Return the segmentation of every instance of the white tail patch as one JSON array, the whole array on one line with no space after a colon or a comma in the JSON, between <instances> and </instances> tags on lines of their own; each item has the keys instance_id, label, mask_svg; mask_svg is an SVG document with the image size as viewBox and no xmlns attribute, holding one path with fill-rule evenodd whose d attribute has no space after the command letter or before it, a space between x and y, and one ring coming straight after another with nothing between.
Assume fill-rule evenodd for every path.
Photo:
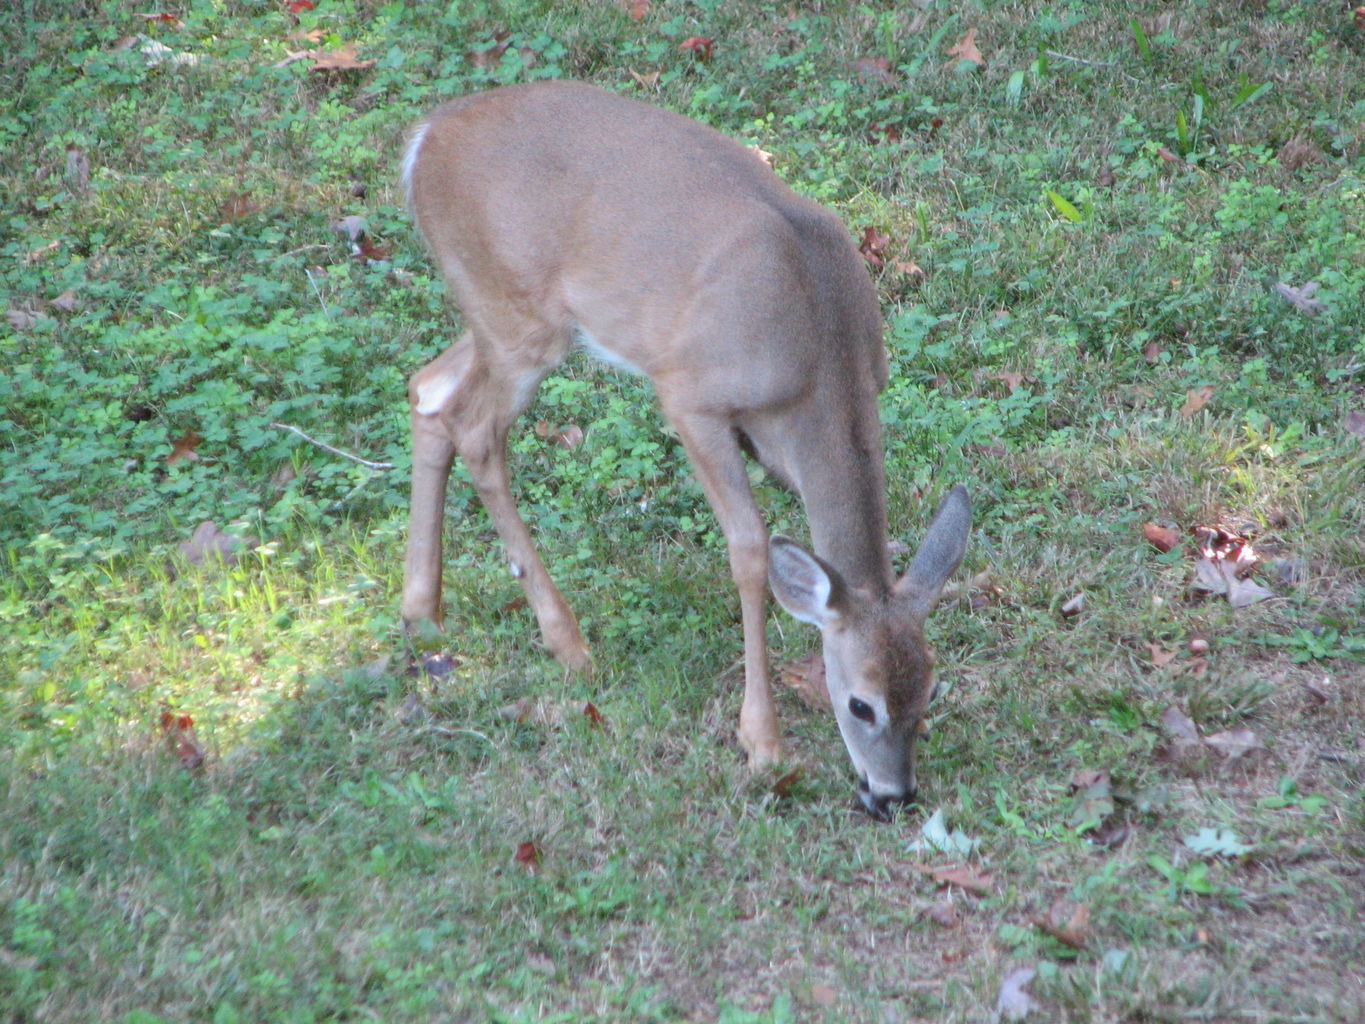
<instances>
[{"instance_id":1,"label":"white tail patch","mask_svg":"<svg viewBox=\"0 0 1365 1024\"><path fill-rule=\"evenodd\" d=\"M410 136L406 147L401 166L401 182L408 207L412 209L412 175L422 146L425 140L430 127L429 123L423 122L417 126Z\"/></svg>"}]
</instances>

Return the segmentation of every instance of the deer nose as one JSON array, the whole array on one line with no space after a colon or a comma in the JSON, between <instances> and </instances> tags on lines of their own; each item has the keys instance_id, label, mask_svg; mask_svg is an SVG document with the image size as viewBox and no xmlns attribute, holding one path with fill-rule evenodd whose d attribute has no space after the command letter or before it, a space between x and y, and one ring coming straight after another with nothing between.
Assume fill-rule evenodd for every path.
<instances>
[{"instance_id":1,"label":"deer nose","mask_svg":"<svg viewBox=\"0 0 1365 1024\"><path fill-rule=\"evenodd\" d=\"M873 793L866 777L859 778L858 791L861 802L871 817L882 822L890 821L894 810L913 802L917 794L917 790L913 785L907 789L899 792Z\"/></svg>"}]
</instances>

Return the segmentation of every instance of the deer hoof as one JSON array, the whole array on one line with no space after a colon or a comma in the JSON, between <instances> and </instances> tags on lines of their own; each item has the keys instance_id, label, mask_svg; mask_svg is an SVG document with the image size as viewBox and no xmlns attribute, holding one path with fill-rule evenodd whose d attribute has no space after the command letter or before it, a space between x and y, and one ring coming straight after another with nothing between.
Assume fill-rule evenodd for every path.
<instances>
[{"instance_id":1,"label":"deer hoof","mask_svg":"<svg viewBox=\"0 0 1365 1024\"><path fill-rule=\"evenodd\" d=\"M781 763L784 759L781 742L775 735L769 734L754 736L746 734L742 726L738 733L739 741L746 753L749 768L755 770Z\"/></svg>"}]
</instances>

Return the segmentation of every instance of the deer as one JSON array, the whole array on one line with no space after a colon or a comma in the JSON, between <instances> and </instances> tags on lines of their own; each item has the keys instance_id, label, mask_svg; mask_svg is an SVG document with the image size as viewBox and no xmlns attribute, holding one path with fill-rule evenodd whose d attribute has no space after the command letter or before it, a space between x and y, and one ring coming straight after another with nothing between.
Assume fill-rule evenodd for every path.
<instances>
[{"instance_id":1,"label":"deer","mask_svg":"<svg viewBox=\"0 0 1365 1024\"><path fill-rule=\"evenodd\" d=\"M877 289L839 216L794 193L754 151L693 119L577 81L538 81L466 95L439 106L410 134L400 178L416 226L464 317L459 339L409 379L413 475L401 612L405 625L442 624L442 528L448 478L457 454L462 460L537 621L544 647L568 670L590 672L593 660L575 615L549 575L512 495L505 450L509 431L548 374L577 346L618 369L650 378L662 414L682 444L722 532L742 616L744 687L737 735L752 768L782 762L783 746L773 696L765 633L768 584L785 611L820 630L828 692L867 813L882 821L917 796L916 743L934 687L934 659L923 628L966 550L971 524L970 498L961 484L948 491L905 575L893 580L878 399L889 375ZM750 486L746 457L752 457L802 500L813 550L769 532Z\"/></svg>"}]
</instances>

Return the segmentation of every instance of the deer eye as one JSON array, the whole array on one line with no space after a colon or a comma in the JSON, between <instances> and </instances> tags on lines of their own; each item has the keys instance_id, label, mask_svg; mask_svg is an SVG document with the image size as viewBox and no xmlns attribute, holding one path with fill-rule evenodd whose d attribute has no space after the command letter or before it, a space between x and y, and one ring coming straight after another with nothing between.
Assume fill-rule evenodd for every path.
<instances>
[{"instance_id":1,"label":"deer eye","mask_svg":"<svg viewBox=\"0 0 1365 1024\"><path fill-rule=\"evenodd\" d=\"M849 711L857 718L869 723L874 723L876 719L875 711L868 703L856 697L851 697L848 703Z\"/></svg>"}]
</instances>

